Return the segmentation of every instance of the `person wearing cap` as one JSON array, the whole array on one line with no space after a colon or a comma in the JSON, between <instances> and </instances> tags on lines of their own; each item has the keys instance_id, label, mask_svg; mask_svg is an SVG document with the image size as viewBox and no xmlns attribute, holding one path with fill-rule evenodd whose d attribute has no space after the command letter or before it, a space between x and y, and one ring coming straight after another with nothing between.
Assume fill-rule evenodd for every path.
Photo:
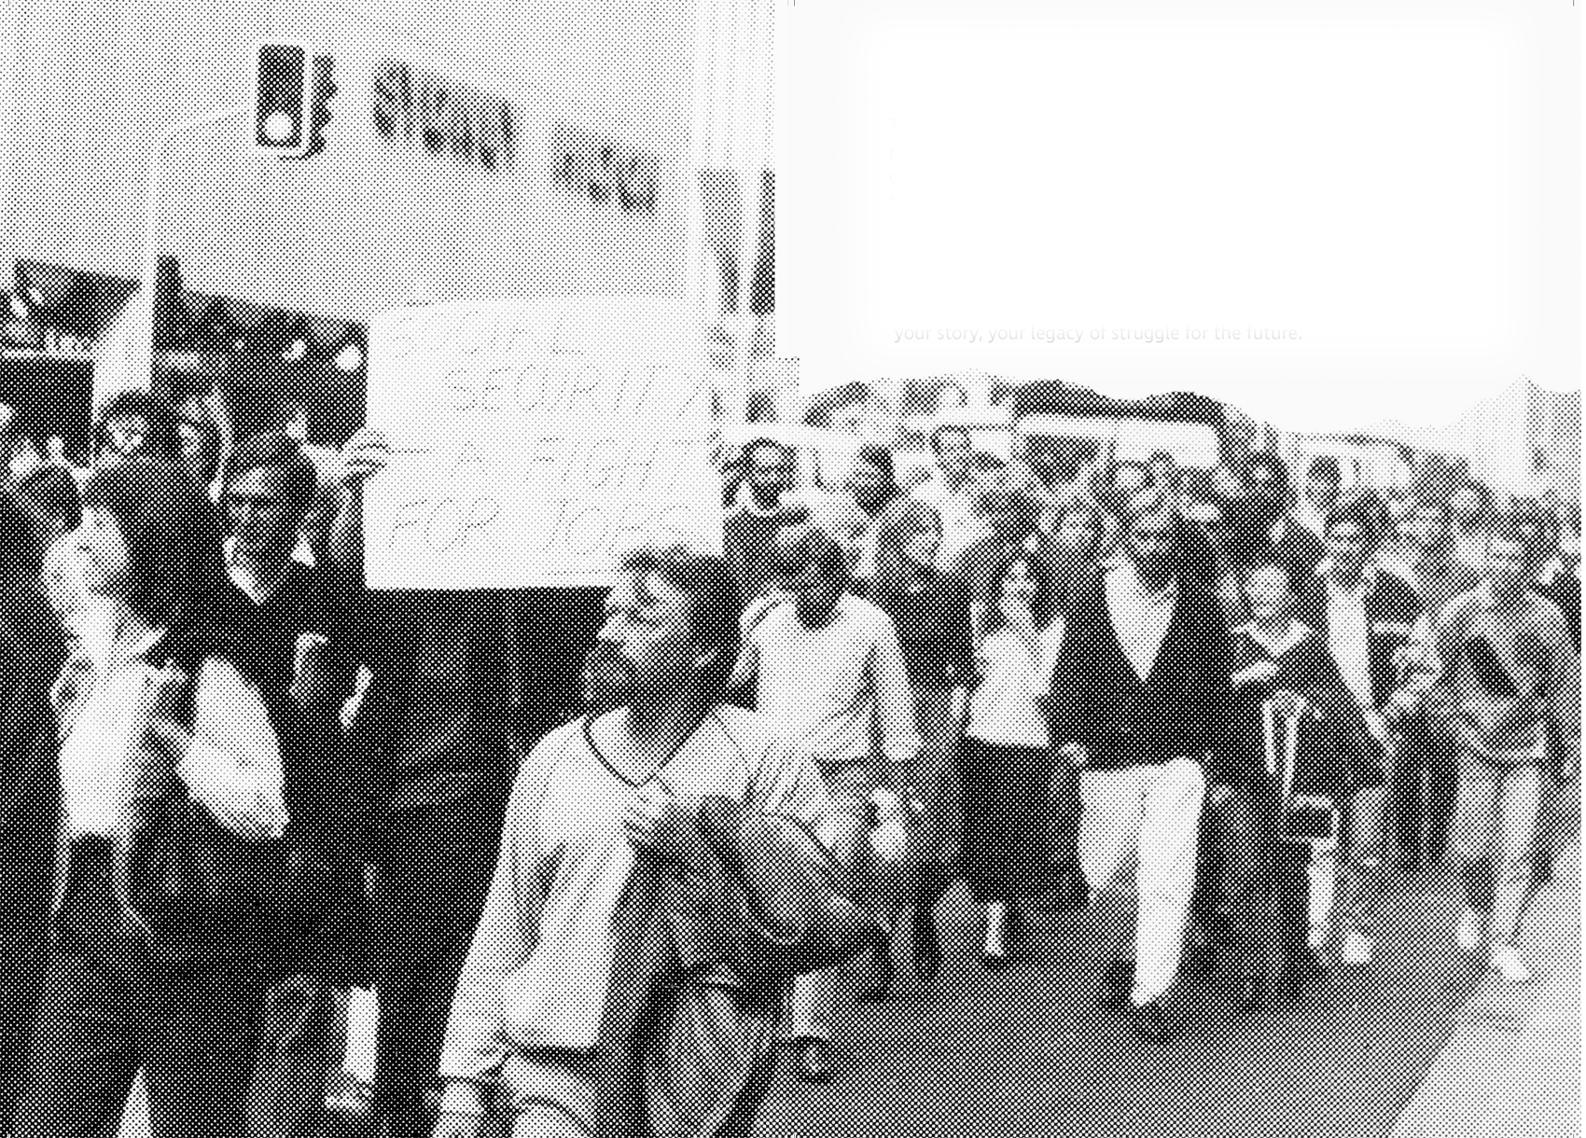
<instances>
[{"instance_id":1,"label":"person wearing cap","mask_svg":"<svg viewBox=\"0 0 1586 1138\"><path fill-rule=\"evenodd\" d=\"M1487 935L1490 967L1510 982L1524 982L1532 972L1513 942L1530 883L1532 849L1546 758L1554 754L1562 781L1569 782L1578 774L1581 721L1579 661L1558 606L1527 588L1536 565L1536 547L1529 538L1524 517L1510 515L1489 536L1485 576L1479 587L1452 600L1437 620L1436 645L1442 672L1435 693L1437 711L1449 719L1458 744L1459 782L1453 839L1460 861L1465 903L1455 935L1460 950L1474 953Z\"/></svg>"},{"instance_id":2,"label":"person wearing cap","mask_svg":"<svg viewBox=\"0 0 1586 1138\"><path fill-rule=\"evenodd\" d=\"M1078 859L1090 887L1108 957L1102 988L1107 1005L1127 1009L1137 1030L1149 1038L1162 1039L1175 1029L1182 988L1176 985L1195 883L1202 809L1209 786L1231 782L1222 769L1232 712L1231 645L1224 616L1210 591L1181 573L1175 545L1175 514L1165 497L1148 488L1131 501L1120 549L1074 603L1050 683L1049 736L1060 760L1072 763L1079 771ZM1115 938L1130 898L1138 898L1129 953Z\"/></svg>"},{"instance_id":3,"label":"person wearing cap","mask_svg":"<svg viewBox=\"0 0 1586 1138\"><path fill-rule=\"evenodd\" d=\"M848 559L840 543L816 526L802 526L784 533L777 543L779 580L786 591L769 594L747 607L742 617L743 647L728 689L753 686L756 710L812 753L837 802L855 818L866 819L877 783L900 790L922 747L907 668L892 620L879 607L850 593ZM798 1049L798 1073L809 1082L825 1082L833 1073L831 1026L841 982L833 970L801 976L794 987L788 1036ZM921 797L912 787L902 798Z\"/></svg>"}]
</instances>

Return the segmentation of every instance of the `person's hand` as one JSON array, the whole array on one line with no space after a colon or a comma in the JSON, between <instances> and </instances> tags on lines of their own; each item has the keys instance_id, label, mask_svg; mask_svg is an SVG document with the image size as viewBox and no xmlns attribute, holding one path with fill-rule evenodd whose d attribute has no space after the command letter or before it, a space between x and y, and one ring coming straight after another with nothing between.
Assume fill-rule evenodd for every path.
<instances>
[{"instance_id":1,"label":"person's hand","mask_svg":"<svg viewBox=\"0 0 1586 1138\"><path fill-rule=\"evenodd\" d=\"M1274 661L1263 659L1257 661L1243 670L1233 675L1232 680L1234 686L1239 687L1254 683L1270 682L1278 675L1279 669Z\"/></svg>"},{"instance_id":2,"label":"person's hand","mask_svg":"<svg viewBox=\"0 0 1586 1138\"><path fill-rule=\"evenodd\" d=\"M1076 742L1062 744L1057 753L1077 769L1085 767L1088 763L1089 759L1088 751L1083 745Z\"/></svg>"},{"instance_id":3,"label":"person's hand","mask_svg":"<svg viewBox=\"0 0 1586 1138\"><path fill-rule=\"evenodd\" d=\"M183 705L189 678L184 671L168 661L162 668L147 666L143 669L143 681L132 711L131 721L136 745L168 760L179 760L192 741L192 734L181 725Z\"/></svg>"},{"instance_id":4,"label":"person's hand","mask_svg":"<svg viewBox=\"0 0 1586 1138\"><path fill-rule=\"evenodd\" d=\"M340 482L349 489L360 485L389 466L392 451L391 444L385 435L376 428L364 427L355 432L343 447L340 456Z\"/></svg>"},{"instance_id":5,"label":"person's hand","mask_svg":"<svg viewBox=\"0 0 1586 1138\"><path fill-rule=\"evenodd\" d=\"M328 668L328 638L319 633L305 632L298 637L294 661L294 674L288 693L300 708L326 703L334 699Z\"/></svg>"},{"instance_id":6,"label":"person's hand","mask_svg":"<svg viewBox=\"0 0 1586 1138\"><path fill-rule=\"evenodd\" d=\"M644 850L653 849L664 823L673 812L679 808L676 797L654 782L635 787L629 794L622 813L622 822L630 842L635 849Z\"/></svg>"}]
</instances>

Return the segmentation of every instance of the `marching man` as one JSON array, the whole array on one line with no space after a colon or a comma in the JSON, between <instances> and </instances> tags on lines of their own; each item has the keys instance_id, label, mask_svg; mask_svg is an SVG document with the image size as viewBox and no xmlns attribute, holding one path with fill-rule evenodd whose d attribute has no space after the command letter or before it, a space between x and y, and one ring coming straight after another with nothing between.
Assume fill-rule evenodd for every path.
<instances>
[{"instance_id":1,"label":"marching man","mask_svg":"<svg viewBox=\"0 0 1586 1138\"><path fill-rule=\"evenodd\" d=\"M863 832L837 809L808 753L784 743L773 722L720 701L739 643L737 588L723 559L675 549L641 551L624 559L587 675L622 706L550 732L524 761L510 800L497 870L458 988L441 1059L444 1092L438 1138L473 1136L492 1101L511 1117L513 1138L628 1134L709 1135L748 1126L768 1086L787 989L783 976L722 975L719 968L681 972L664 1002L666 1021L629 1033L633 1049L612 1062L604 1030L613 1004L627 997L622 971L634 964L618 949L645 872L670 864L661 836L708 796L723 796L753 811L796 818L829 850L853 851ZM642 1120L633 1126L611 1116L618 1109L603 1086L631 1071L624 1097L642 1099Z\"/></svg>"}]
</instances>

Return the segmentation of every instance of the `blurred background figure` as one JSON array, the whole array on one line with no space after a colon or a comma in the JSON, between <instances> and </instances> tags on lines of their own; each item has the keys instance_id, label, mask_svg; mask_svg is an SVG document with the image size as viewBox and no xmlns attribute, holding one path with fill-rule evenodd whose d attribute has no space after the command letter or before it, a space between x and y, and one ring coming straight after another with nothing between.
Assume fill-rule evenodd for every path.
<instances>
[{"instance_id":1,"label":"blurred background figure","mask_svg":"<svg viewBox=\"0 0 1586 1138\"><path fill-rule=\"evenodd\" d=\"M1319 455L1313 459L1307 471L1304 489L1295 513L1297 520L1320 539L1327 514L1337 503L1341 490L1341 471L1338 459L1330 455Z\"/></svg>"}]
</instances>

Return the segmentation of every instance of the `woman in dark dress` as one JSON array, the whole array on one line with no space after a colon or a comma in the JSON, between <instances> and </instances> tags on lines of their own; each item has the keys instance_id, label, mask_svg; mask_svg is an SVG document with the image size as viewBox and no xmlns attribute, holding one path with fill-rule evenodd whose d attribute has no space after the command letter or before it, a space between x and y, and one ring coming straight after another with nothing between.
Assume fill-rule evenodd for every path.
<instances>
[{"instance_id":1,"label":"woman in dark dress","mask_svg":"<svg viewBox=\"0 0 1586 1138\"><path fill-rule=\"evenodd\" d=\"M936 568L942 537L942 520L934 506L914 498L900 498L887 507L876 520L875 576L866 597L893 620L911 685L922 746L909 784L924 809L920 825L928 866L912 905L908 928L916 970L924 979L934 975L941 957L933 910L952 877L950 868L956 860L957 808L953 775L973 668L973 647L969 589L963 580Z\"/></svg>"}]
</instances>

